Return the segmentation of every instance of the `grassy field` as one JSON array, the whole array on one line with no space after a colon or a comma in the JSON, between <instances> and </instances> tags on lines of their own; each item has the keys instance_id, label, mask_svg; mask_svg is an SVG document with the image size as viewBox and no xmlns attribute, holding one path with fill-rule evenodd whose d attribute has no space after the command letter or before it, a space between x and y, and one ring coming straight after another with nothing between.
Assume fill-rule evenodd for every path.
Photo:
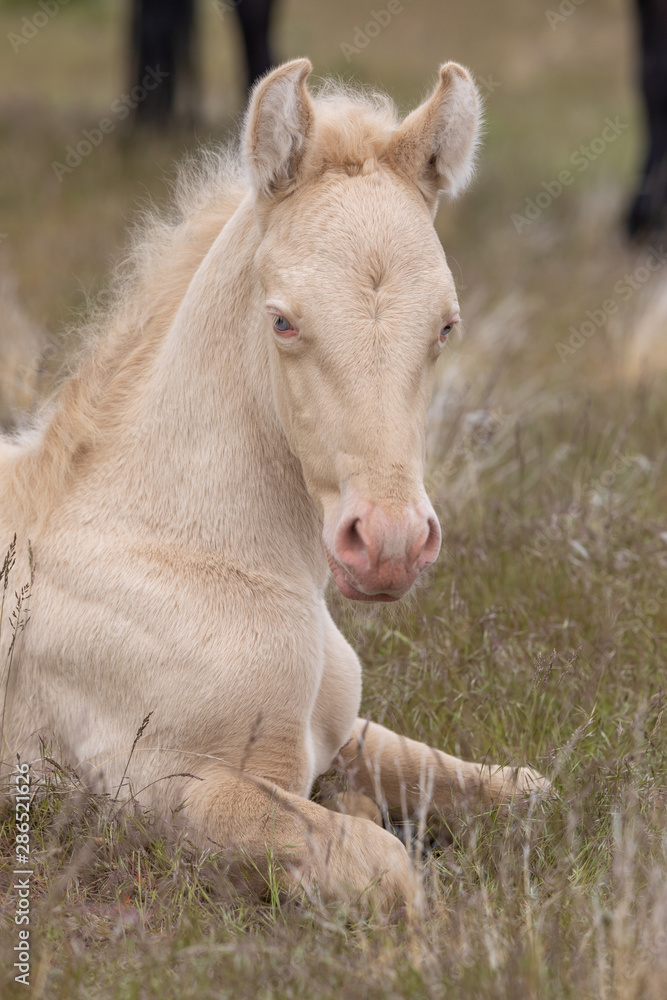
<instances>
[{"instance_id":1,"label":"grassy field","mask_svg":"<svg viewBox=\"0 0 667 1000\"><path fill-rule=\"evenodd\" d=\"M155 839L141 816L110 820L103 802L86 797L66 773L53 775L44 800L33 809L35 861L32 997L55 998L430 998L663 1000L667 978L667 694L667 248L625 245L619 232L642 142L628 4L613 0L583 3L552 28L548 0L455 4L411 0L369 44L345 58L372 8L349 0L327 5L285 0L276 28L280 57L309 54L319 74L338 73L388 90L406 110L424 94L440 62L451 57L471 67L486 98L487 124L478 180L460 204L441 206L438 228L459 286L466 333L442 361L429 434L429 487L443 525L444 550L428 581L396 608L353 606L332 595L336 616L366 665L363 712L396 729L469 758L532 763L553 780L556 796L520 814L461 816L452 843L440 843L420 860L429 914L419 922L370 920L281 901L271 886L262 905L233 892L213 860ZM11 276L12 307L53 344L53 369L76 342L76 323L122 253L127 225L148 198L164 205L174 163L198 141L227 139L241 110L238 47L232 13L220 19L212 3L201 3L205 111L197 134L141 135L119 128L60 182L50 165L124 93L122 5L73 0L16 53L5 38L38 8L15 0L0 8L0 276ZM0 981L7 1000L27 992L13 981L12 818L1 825ZM563 169L573 178L557 192Z\"/></svg>"}]
</instances>

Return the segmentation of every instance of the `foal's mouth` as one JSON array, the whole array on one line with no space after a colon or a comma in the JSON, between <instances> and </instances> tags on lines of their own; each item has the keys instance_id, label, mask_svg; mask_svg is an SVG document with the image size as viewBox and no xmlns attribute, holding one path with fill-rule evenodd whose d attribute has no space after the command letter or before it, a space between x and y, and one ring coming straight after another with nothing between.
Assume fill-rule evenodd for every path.
<instances>
[{"instance_id":1,"label":"foal's mouth","mask_svg":"<svg viewBox=\"0 0 667 1000\"><path fill-rule=\"evenodd\" d=\"M396 592L365 592L349 573L333 556L325 543L325 549L330 570L341 593L349 599L364 602L380 602L384 603L397 601L404 596L409 588Z\"/></svg>"}]
</instances>

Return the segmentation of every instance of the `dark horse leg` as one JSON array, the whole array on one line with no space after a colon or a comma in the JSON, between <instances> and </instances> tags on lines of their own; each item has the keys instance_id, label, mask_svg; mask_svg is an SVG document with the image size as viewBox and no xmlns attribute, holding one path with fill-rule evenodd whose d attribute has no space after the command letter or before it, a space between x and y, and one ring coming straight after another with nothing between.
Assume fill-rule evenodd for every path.
<instances>
[{"instance_id":1,"label":"dark horse leg","mask_svg":"<svg viewBox=\"0 0 667 1000\"><path fill-rule=\"evenodd\" d=\"M648 146L639 186L629 210L626 221L628 235L632 238L650 237L652 233L664 231L667 224L667 0L635 0L639 16L640 64L640 74L648 134Z\"/></svg>"},{"instance_id":2,"label":"dark horse leg","mask_svg":"<svg viewBox=\"0 0 667 1000\"><path fill-rule=\"evenodd\" d=\"M132 84L145 96L137 100L134 113L137 120L162 125L171 123L179 107L189 119L196 115L197 95L196 67L193 52L195 25L195 0L133 0L131 23L131 68ZM158 75L156 86L148 75L149 87L143 85L147 72L152 69Z\"/></svg>"},{"instance_id":3,"label":"dark horse leg","mask_svg":"<svg viewBox=\"0 0 667 1000\"><path fill-rule=\"evenodd\" d=\"M271 18L274 4L274 0L242 0L235 8L240 22L246 58L247 78L248 89L250 90L257 79L266 73L274 63L269 37Z\"/></svg>"}]
</instances>

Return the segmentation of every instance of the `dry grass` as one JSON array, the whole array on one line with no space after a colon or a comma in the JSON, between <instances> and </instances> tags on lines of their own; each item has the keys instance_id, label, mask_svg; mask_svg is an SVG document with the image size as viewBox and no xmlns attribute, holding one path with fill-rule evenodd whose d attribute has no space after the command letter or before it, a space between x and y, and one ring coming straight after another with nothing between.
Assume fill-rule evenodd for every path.
<instances>
[{"instance_id":1,"label":"dry grass","mask_svg":"<svg viewBox=\"0 0 667 1000\"><path fill-rule=\"evenodd\" d=\"M88 797L72 775L45 760L45 796L33 806L35 878L32 995L45 998L328 997L663 1000L667 975L667 816L664 702L667 676L667 406L667 271L660 267L636 290L624 291L649 250L625 247L617 234L640 137L633 94L626 6L615 0L583 5L553 32L544 17L550 3L445 5L416 0L348 65L338 48L369 15L351 0L318 8L293 0L283 8L278 32L283 56L309 53L320 71L355 72L366 82L380 83L407 106L420 96L439 60L455 57L496 86L487 97L488 135L478 183L461 205L441 210L439 228L459 283L468 332L443 363L433 407L428 480L444 526L445 549L429 581L396 609L363 609L332 598L337 617L365 663L364 711L399 730L470 757L533 763L552 777L558 797L521 815L461 816L451 843L438 843L422 861L429 916L416 924L388 924L281 900L275 880L259 904L229 886L222 861L158 839L142 813L115 815L110 801ZM84 126L96 123L123 85L115 69L122 27L114 4L101 2L66 7L23 52L0 66L4 98L0 113L0 207L4 269L16 276L19 300L31 323L65 346L73 314L86 310L86 295L99 289L133 206L148 193L161 200L170 163L191 138L114 134L60 186L48 164ZM200 134L218 136L235 111L230 15L222 24L204 3L207 108L218 124ZM510 219L569 163L570 155L616 117L630 126L529 226L518 232ZM0 954L7 998L23 995L12 981L11 815L1 827L4 904ZM558 347L609 299L619 307L574 353L560 357ZM11 3L0 12L0 35L33 8Z\"/></svg>"}]
</instances>

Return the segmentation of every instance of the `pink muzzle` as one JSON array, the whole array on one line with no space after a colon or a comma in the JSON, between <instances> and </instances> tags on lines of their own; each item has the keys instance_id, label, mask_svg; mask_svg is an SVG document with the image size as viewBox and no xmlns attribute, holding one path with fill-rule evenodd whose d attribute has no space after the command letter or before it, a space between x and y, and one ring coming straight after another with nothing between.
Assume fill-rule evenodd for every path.
<instances>
[{"instance_id":1,"label":"pink muzzle","mask_svg":"<svg viewBox=\"0 0 667 1000\"><path fill-rule=\"evenodd\" d=\"M348 598L364 601L390 601L399 599L409 590L421 572L437 558L441 542L440 526L430 503L425 495L419 503L404 508L399 519L392 517L378 504L355 497L348 497L336 524L325 522L324 539L330 568L340 590Z\"/></svg>"}]
</instances>

